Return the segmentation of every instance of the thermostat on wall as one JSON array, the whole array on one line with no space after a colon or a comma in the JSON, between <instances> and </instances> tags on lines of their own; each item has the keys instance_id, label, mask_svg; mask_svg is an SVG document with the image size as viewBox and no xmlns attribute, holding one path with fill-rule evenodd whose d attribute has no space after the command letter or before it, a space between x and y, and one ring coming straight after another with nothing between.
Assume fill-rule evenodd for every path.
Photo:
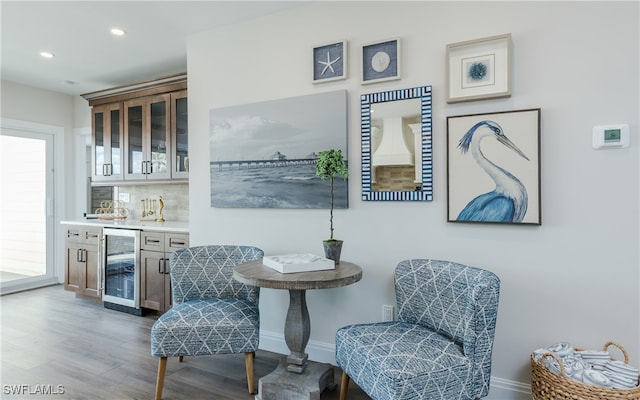
<instances>
[{"instance_id":1,"label":"thermostat on wall","mask_svg":"<svg viewBox=\"0 0 640 400\"><path fill-rule=\"evenodd\" d=\"M617 148L625 148L629 146L629 124L619 124L617 125L595 126L593 128L592 145L594 149Z\"/></svg>"}]
</instances>

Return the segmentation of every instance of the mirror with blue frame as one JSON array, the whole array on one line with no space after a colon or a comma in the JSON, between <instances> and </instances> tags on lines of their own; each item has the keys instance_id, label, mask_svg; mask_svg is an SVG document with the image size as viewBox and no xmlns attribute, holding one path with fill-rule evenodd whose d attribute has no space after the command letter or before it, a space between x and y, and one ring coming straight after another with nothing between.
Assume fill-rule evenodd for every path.
<instances>
[{"instance_id":1,"label":"mirror with blue frame","mask_svg":"<svg viewBox=\"0 0 640 400\"><path fill-rule=\"evenodd\" d=\"M361 95L362 192L362 199L366 201L431 201L433 197L432 123L432 98L431 85L412 88L373 93Z\"/></svg>"}]
</instances>

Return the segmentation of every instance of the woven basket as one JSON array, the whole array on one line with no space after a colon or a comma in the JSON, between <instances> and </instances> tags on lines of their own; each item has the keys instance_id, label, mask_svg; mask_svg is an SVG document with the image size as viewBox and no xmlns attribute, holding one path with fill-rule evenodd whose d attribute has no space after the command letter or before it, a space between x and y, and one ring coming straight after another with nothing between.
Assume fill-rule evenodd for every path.
<instances>
[{"instance_id":1,"label":"woven basket","mask_svg":"<svg viewBox=\"0 0 640 400\"><path fill-rule=\"evenodd\" d=\"M544 353L538 362L535 359L535 355L531 354L532 373L531 377L532 381L531 389L532 393L532 400L640 400L640 386L630 389L612 389L584 384L568 378L565 375L565 369L563 364L559 357L552 353ZM560 367L561 371L561 375L555 374L545 367L544 362L546 357L553 357ZM615 342L607 342L602 349L606 352L609 346L613 345L622 351L625 363L629 363L628 354L624 348Z\"/></svg>"}]
</instances>

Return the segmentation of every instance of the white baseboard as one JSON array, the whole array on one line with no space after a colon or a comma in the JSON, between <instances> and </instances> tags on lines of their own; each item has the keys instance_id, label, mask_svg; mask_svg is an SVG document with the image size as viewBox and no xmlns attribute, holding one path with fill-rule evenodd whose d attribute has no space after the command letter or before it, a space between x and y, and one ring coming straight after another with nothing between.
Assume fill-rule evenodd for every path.
<instances>
[{"instance_id":1,"label":"white baseboard","mask_svg":"<svg viewBox=\"0 0 640 400\"><path fill-rule=\"evenodd\" d=\"M531 392L529 384L513 381L492 376L489 395L483 399L490 400L527 400L531 399ZM328 363L336 365L335 358L335 345L324 342L310 340L306 348L310 360L318 362ZM284 334L261 330L260 335L260 349L285 355L290 353L282 335Z\"/></svg>"},{"instance_id":2,"label":"white baseboard","mask_svg":"<svg viewBox=\"0 0 640 400\"><path fill-rule=\"evenodd\" d=\"M4 283L0 283L0 295L4 295L19 292L52 285L56 285L60 283L57 277L50 277L46 278L36 277L22 278L18 284L12 281L8 281Z\"/></svg>"},{"instance_id":3,"label":"white baseboard","mask_svg":"<svg viewBox=\"0 0 640 400\"><path fill-rule=\"evenodd\" d=\"M519 382L496 377L492 375L491 379L490 390L488 396L482 399L487 400L531 400L531 389L530 384L527 384Z\"/></svg>"},{"instance_id":4,"label":"white baseboard","mask_svg":"<svg viewBox=\"0 0 640 400\"><path fill-rule=\"evenodd\" d=\"M336 365L335 358L335 345L324 342L310 340L307 345L306 350L310 360L318 362L328 363ZM279 333L261 330L260 333L260 343L259 348L265 350L285 355L289 354L289 350L284 339L283 334Z\"/></svg>"}]
</instances>

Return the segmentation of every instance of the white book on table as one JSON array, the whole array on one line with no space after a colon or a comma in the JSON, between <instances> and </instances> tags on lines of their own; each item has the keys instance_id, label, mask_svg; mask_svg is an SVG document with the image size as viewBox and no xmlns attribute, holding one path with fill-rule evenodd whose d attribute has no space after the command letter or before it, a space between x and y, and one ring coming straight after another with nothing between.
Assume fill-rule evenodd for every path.
<instances>
[{"instance_id":1,"label":"white book on table","mask_svg":"<svg viewBox=\"0 0 640 400\"><path fill-rule=\"evenodd\" d=\"M304 272L335 269L335 261L312 254L285 254L287 255L265 256L263 258L263 264L281 273L287 273Z\"/></svg>"}]
</instances>

